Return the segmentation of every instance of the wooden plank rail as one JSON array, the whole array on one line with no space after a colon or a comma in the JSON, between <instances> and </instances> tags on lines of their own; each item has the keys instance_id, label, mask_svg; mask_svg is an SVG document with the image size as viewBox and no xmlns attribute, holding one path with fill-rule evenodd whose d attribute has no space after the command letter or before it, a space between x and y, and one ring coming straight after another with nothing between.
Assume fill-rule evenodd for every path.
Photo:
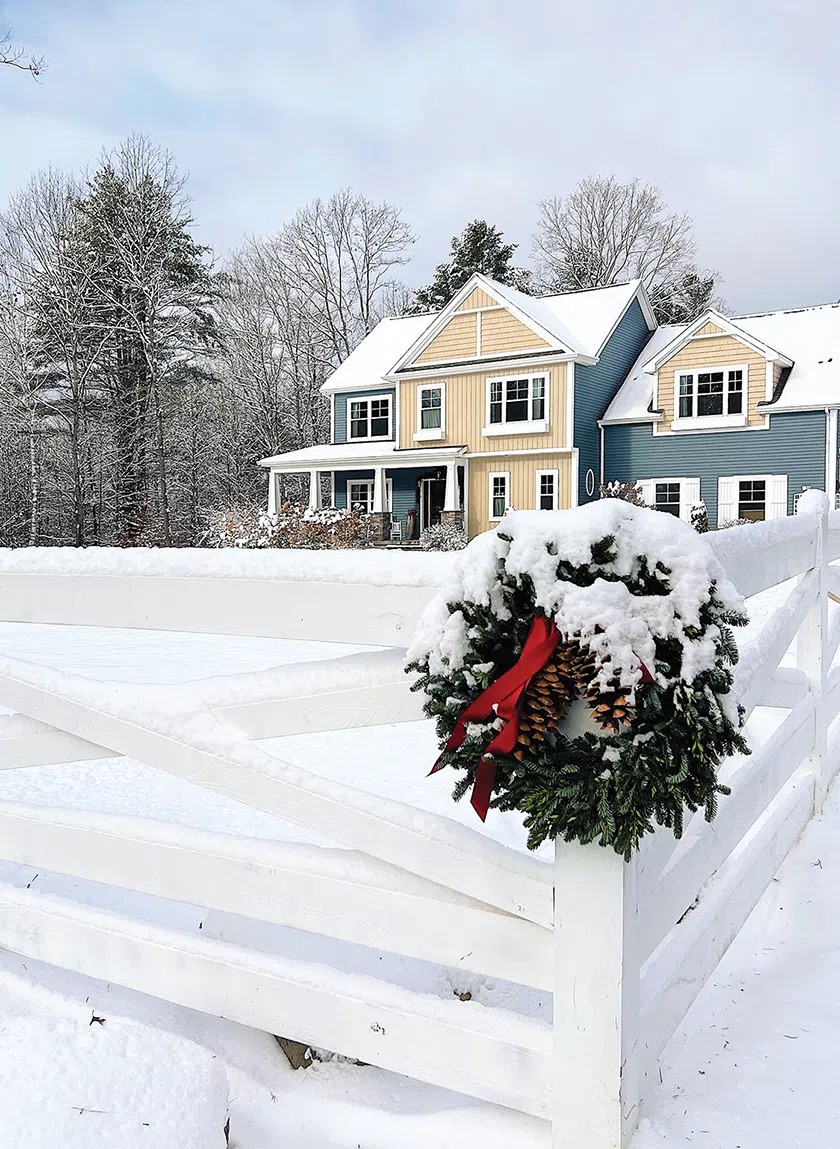
<instances>
[{"instance_id":1,"label":"wooden plank rail","mask_svg":"<svg viewBox=\"0 0 840 1149\"><path fill-rule=\"evenodd\" d=\"M828 729L840 709L840 667L830 670L840 639L840 571L827 565L840 559L840 514L811 513L705 536L733 583L748 597L775 589L768 618L736 667L734 696L754 717L748 730L772 720L776 729L751 755L724 763L720 777L733 788L710 826L695 813L679 842L660 828L629 863L597 845L556 843L554 868L446 819L319 777L269 754L248 739L412 721L421 717L420 699L409 692L400 655L434 587L340 583L259 577L204 577L179 567L152 575L155 558L128 556L125 577L104 573L86 556L73 576L38 567L38 555L0 559L0 612L9 619L334 641L386 647L387 651L190 685L191 689L136 697L6 659L0 663L0 703L18 712L0 720L0 769L120 754L306 829L345 848L306 847L232 838L132 819L0 803L0 856L8 863L236 916L250 946L284 928L503 980L553 994L553 1026L496 1008L442 1000L324 966L317 967L30 891L0 886L0 947L318 1045L410 1076L550 1120L552 1149L625 1149L644 1106L659 1055L814 812L840 762L840 731L829 740ZM780 666L793 647L797 666Z\"/></svg>"},{"instance_id":2,"label":"wooden plank rail","mask_svg":"<svg viewBox=\"0 0 840 1149\"><path fill-rule=\"evenodd\" d=\"M532 1019L455 1000L443 1000L321 965L314 967L141 922L58 898L0 884L0 945L28 957L163 998L168 1001L328 1049L341 1049L348 1056L427 1082L537 1115L547 1111L551 1027Z\"/></svg>"},{"instance_id":3,"label":"wooden plank rail","mask_svg":"<svg viewBox=\"0 0 840 1149\"><path fill-rule=\"evenodd\" d=\"M545 989L551 989L552 943L551 931L491 909L474 900L353 851L287 845L187 830L136 819L80 813L74 814L0 802L0 858L96 882L107 874L108 884L302 930Z\"/></svg>"}]
</instances>

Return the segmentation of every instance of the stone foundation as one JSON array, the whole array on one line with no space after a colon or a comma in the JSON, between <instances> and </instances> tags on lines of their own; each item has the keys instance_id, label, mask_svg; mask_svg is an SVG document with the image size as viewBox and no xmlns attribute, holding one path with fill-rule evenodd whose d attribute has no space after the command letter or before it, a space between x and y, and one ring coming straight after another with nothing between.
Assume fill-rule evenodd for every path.
<instances>
[{"instance_id":1,"label":"stone foundation","mask_svg":"<svg viewBox=\"0 0 840 1149\"><path fill-rule=\"evenodd\" d=\"M447 511L445 510L441 512L440 522L442 526L450 526L459 529L463 531L465 526L464 511L460 510L456 511Z\"/></svg>"},{"instance_id":2,"label":"stone foundation","mask_svg":"<svg viewBox=\"0 0 840 1149\"><path fill-rule=\"evenodd\" d=\"M391 527L391 512L371 512L368 517L370 523L372 538L375 542L385 542L390 541Z\"/></svg>"}]
</instances>

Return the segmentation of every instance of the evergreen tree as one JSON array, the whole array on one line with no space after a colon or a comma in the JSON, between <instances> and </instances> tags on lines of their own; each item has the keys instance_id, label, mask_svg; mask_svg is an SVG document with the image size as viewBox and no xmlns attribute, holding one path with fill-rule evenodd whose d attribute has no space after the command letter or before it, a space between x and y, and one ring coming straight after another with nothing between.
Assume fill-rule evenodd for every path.
<instances>
[{"instance_id":1,"label":"evergreen tree","mask_svg":"<svg viewBox=\"0 0 840 1149\"><path fill-rule=\"evenodd\" d=\"M711 307L723 305L716 295L717 281L714 273L703 273L693 270L680 276L673 282L656 285L650 290L650 301L658 321L662 324L677 324L690 323Z\"/></svg>"},{"instance_id":2,"label":"evergreen tree","mask_svg":"<svg viewBox=\"0 0 840 1149\"><path fill-rule=\"evenodd\" d=\"M412 310L416 312L441 310L474 273L478 272L503 284L507 284L523 291L530 292L531 272L512 266L512 259L518 245L504 243L502 232L484 220L476 219L469 223L460 235L451 238L450 261L438 265L431 283L416 290Z\"/></svg>"}]
</instances>

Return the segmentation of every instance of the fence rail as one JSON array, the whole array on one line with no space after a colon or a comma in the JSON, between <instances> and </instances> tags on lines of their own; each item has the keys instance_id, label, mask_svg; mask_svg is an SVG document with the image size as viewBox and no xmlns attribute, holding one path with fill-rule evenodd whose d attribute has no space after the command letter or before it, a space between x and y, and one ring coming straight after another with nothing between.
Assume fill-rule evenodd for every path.
<instances>
[{"instance_id":1,"label":"fence rail","mask_svg":"<svg viewBox=\"0 0 840 1149\"><path fill-rule=\"evenodd\" d=\"M268 636L372 645L386 650L206 682L165 700L140 688L128 704L123 692L0 657L0 704L15 712L0 719L0 770L126 755L296 825L338 846L301 846L208 833L142 820L0 802L0 860L52 874L234 916L237 921L304 931L334 945L366 946L407 959L496 978L554 995L552 1024L505 1010L437 998L327 966L288 961L242 944L159 925L31 889L0 885L0 945L19 953L304 1041L552 1121L555 1149L622 1149L644 1109L658 1057L813 813L837 767L840 739L829 730L840 708L840 668L831 670L840 635L840 572L827 564L840 558L840 513L734 528L708 537L727 573L747 596L777 589L764 625L744 647L734 689L747 712L761 711L754 754L727 761L723 777L732 790L711 826L695 814L678 842L665 830L650 836L630 864L596 846L558 843L553 867L505 847L455 822L324 779L266 753L252 739L415 720L421 711L401 672L402 650L434 588L426 573L411 585L304 581L272 576L225 578L222 571L154 570L154 559L128 557L124 576L83 557L77 569L37 568L38 555L0 561L0 612L5 620Z\"/></svg>"}]
</instances>

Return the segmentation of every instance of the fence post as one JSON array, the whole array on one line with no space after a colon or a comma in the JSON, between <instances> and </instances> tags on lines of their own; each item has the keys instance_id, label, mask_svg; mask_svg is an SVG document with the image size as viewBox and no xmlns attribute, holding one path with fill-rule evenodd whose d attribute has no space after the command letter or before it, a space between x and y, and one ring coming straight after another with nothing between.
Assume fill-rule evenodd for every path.
<instances>
[{"instance_id":1,"label":"fence post","mask_svg":"<svg viewBox=\"0 0 840 1149\"><path fill-rule=\"evenodd\" d=\"M623 1149L638 1121L638 1073L637 1058L639 963L635 959L636 863L625 864L615 852L597 845L555 842L554 1005L554 1035L552 1117L552 1149Z\"/></svg>"},{"instance_id":2,"label":"fence post","mask_svg":"<svg viewBox=\"0 0 840 1149\"><path fill-rule=\"evenodd\" d=\"M827 743L827 725L825 708L828 675L831 659L828 649L828 597L827 568L828 498L822 491L809 491L810 499L804 502L805 496L800 500L799 512L814 513L818 504L815 567L819 572L817 599L808 612L797 636L796 645L797 666L806 674L813 696L815 707L815 723L814 746L810 756L814 777L814 814L820 814L825 794Z\"/></svg>"}]
</instances>

